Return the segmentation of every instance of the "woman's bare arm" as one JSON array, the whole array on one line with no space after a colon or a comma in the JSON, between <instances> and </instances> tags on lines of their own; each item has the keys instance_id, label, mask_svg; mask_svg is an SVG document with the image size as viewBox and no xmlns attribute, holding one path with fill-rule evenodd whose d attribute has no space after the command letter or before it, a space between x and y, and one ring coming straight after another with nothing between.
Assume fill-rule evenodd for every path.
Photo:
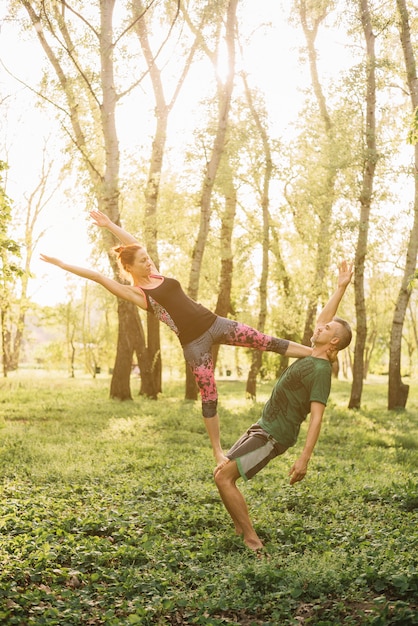
<instances>
[{"instance_id":1,"label":"woman's bare arm","mask_svg":"<svg viewBox=\"0 0 418 626\"><path fill-rule=\"evenodd\" d=\"M139 241L129 233L123 229L112 222L109 217L100 211L96 210L90 211L90 216L95 224L96 225L105 228L114 234L121 242L124 245L136 244L141 245Z\"/></svg>"},{"instance_id":2,"label":"woman's bare arm","mask_svg":"<svg viewBox=\"0 0 418 626\"><path fill-rule=\"evenodd\" d=\"M117 297L128 301L143 309L146 309L146 301L141 291L130 285L124 285L94 270L65 263L59 259L42 254L40 256L41 260L56 266L68 272L95 282L101 285L111 293Z\"/></svg>"},{"instance_id":3,"label":"woman's bare arm","mask_svg":"<svg viewBox=\"0 0 418 626\"><path fill-rule=\"evenodd\" d=\"M100 227L104 227L111 232L120 240L123 245L138 244L141 248L145 249L145 246L129 233L123 229L112 222L109 217L100 211L96 210L90 211L90 215L96 225ZM158 270L153 260L151 259L153 266L153 273L159 274Z\"/></svg>"}]
</instances>

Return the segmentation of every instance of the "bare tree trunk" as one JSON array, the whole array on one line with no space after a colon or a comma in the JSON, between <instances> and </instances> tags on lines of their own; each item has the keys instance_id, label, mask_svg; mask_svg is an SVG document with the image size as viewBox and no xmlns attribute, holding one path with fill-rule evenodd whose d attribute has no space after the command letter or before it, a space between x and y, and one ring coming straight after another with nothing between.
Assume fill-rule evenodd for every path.
<instances>
[{"instance_id":1,"label":"bare tree trunk","mask_svg":"<svg viewBox=\"0 0 418 626\"><path fill-rule=\"evenodd\" d=\"M415 172L414 213L414 220L409 239L403 277L394 312L391 333L389 367L388 402L388 410L406 408L409 386L403 383L401 376L401 357L402 335L406 312L410 296L408 285L410 278L415 270L418 251L418 146L415 138L414 155ZM414 51L412 46L408 11L405 0L397 0L397 6L400 19L400 34L404 55L405 65L412 106L416 118L418 103L418 84Z\"/></svg>"},{"instance_id":2,"label":"bare tree trunk","mask_svg":"<svg viewBox=\"0 0 418 626\"><path fill-rule=\"evenodd\" d=\"M137 308L132 304L123 300L118 300L118 316L122 321L124 326L127 326L132 330L127 334L118 333L118 340L116 358L114 367L118 369L118 376L112 376L110 391L110 397L115 399L132 400L130 383L126 382L130 380L133 358L133 354L136 354L141 380L140 395L144 395L151 399L157 399L158 391L155 385L155 378L152 371L152 361L146 346L144 332L139 314Z\"/></svg>"},{"instance_id":3,"label":"bare tree trunk","mask_svg":"<svg viewBox=\"0 0 418 626\"><path fill-rule=\"evenodd\" d=\"M232 287L233 265L232 236L237 204L237 196L232 174L228 165L227 170L225 186L225 209L222 218L220 244L221 266L220 272L218 296L215 312L218 316L227 317L229 313L233 313L231 305L231 293ZM214 345L212 349L213 362L215 368L219 350L219 345Z\"/></svg>"},{"instance_id":4,"label":"bare tree trunk","mask_svg":"<svg viewBox=\"0 0 418 626\"><path fill-rule=\"evenodd\" d=\"M147 21L147 14L150 9L144 9L142 1L133 5L133 17L135 24L135 29L138 36L143 54L146 61L155 99L155 111L156 127L153 140L147 183L144 193L145 197L145 209L144 230L145 244L150 255L158 268L159 266L157 216L157 211L161 177L167 134L168 117L175 103L189 71L198 46L200 35L196 35L192 46L191 46L175 88L170 103L166 102L160 69L157 64L157 58L152 52L149 40L149 27ZM160 325L158 319L149 311L147 317L147 346L148 362L151 363L151 369L148 373L152 378L154 387L158 392L162 390L162 361L160 339ZM202 21L198 30L199 33L207 16L203 16ZM172 27L178 16L178 10L172 22Z\"/></svg>"},{"instance_id":5,"label":"bare tree trunk","mask_svg":"<svg viewBox=\"0 0 418 626\"><path fill-rule=\"evenodd\" d=\"M43 230L35 237L35 230L39 217L47 204L49 203L57 188L53 188L51 192L47 193L47 187L52 166L51 162L46 163L46 146L44 146L40 177L35 189L31 192L27 201L25 220L24 270L19 278L21 288L20 297L18 303L16 329L10 356L10 369L16 370L19 365L21 348L25 330L25 322L28 305L27 293L30 274L32 257L36 246L43 234Z\"/></svg>"},{"instance_id":6,"label":"bare tree trunk","mask_svg":"<svg viewBox=\"0 0 418 626\"><path fill-rule=\"evenodd\" d=\"M282 285L284 293L285 301L290 303L294 298L291 282L291 280L285 266L281 252L280 245L280 237L275 227L271 227L271 250L275 257L278 265L278 271L276 277ZM279 378L281 374L289 365L289 357L281 355L279 365L276 370L276 378ZM299 342L299 338L287 332L281 334L282 337L289 340Z\"/></svg>"},{"instance_id":7,"label":"bare tree trunk","mask_svg":"<svg viewBox=\"0 0 418 626\"><path fill-rule=\"evenodd\" d=\"M141 384L139 394L144 395L152 399L157 399L159 390L156 383L152 365L153 361L150 355L150 352L146 345L145 336L138 309L135 307L133 312L136 324L137 331L133 337L134 349L137 359L138 366L140 371Z\"/></svg>"},{"instance_id":8,"label":"bare tree trunk","mask_svg":"<svg viewBox=\"0 0 418 626\"><path fill-rule=\"evenodd\" d=\"M366 380L368 375L371 359L376 342L377 336L377 332L375 328L370 334L369 339L369 345L367 349L365 349L364 366L364 380Z\"/></svg>"},{"instance_id":9,"label":"bare tree trunk","mask_svg":"<svg viewBox=\"0 0 418 626\"><path fill-rule=\"evenodd\" d=\"M413 332L414 339L415 343L415 349L418 349L418 337L417 322L411 305L411 301L409 299L408 307L410 315Z\"/></svg>"},{"instance_id":10,"label":"bare tree trunk","mask_svg":"<svg viewBox=\"0 0 418 626\"><path fill-rule=\"evenodd\" d=\"M229 0L227 11L225 39L228 51L229 69L228 76L224 84L219 83L219 107L218 124L211 155L207 165L201 192L200 204L201 208L199 230L192 254L192 260L188 288L188 295L196 301L198 296L201 269L204 252L208 234L212 209L211 200L214 183L224 148L227 134L229 112L234 81L235 59L235 40L237 0ZM185 399L197 400L197 386L188 366L186 372L186 380Z\"/></svg>"},{"instance_id":11,"label":"bare tree trunk","mask_svg":"<svg viewBox=\"0 0 418 626\"><path fill-rule=\"evenodd\" d=\"M2 351L2 363L3 377L7 378L8 371L9 351L9 340L8 331L6 325L6 309L4 305L2 305L0 310L1 324Z\"/></svg>"},{"instance_id":12,"label":"bare tree trunk","mask_svg":"<svg viewBox=\"0 0 418 626\"><path fill-rule=\"evenodd\" d=\"M245 91L247 102L249 106L262 142L265 163L261 193L262 221L262 264L259 287L259 311L257 325L257 329L264 333L267 316L267 288L269 269L270 229L269 200L269 193L273 167L271 152L268 135L266 130L263 125L259 114L254 103L250 89L244 76ZM257 377L262 364L262 351L253 351L250 369L248 374L246 386L246 395L251 398L256 398L256 389Z\"/></svg>"},{"instance_id":13,"label":"bare tree trunk","mask_svg":"<svg viewBox=\"0 0 418 626\"><path fill-rule=\"evenodd\" d=\"M90 24L87 16L76 14L78 18L97 35L100 49L100 78L98 87L90 77L96 77L96 72L83 66L84 59L80 58L79 47L73 42L67 18L76 15L66 9L65 3L59 2L47 6L28 0L20 0L20 4L26 9L40 43L57 77L57 83L66 100L68 116L63 124L69 119L71 128L65 128L86 167L99 209L109 216L112 221L119 224L119 149L115 118L116 103L119 97L115 89L114 67L113 56L114 48L112 20L115 0L100 0L100 27L99 31ZM133 322L132 316L126 315L122 306L118 306L119 323L118 334L118 348L122 351L117 354L111 382L111 395L122 400L130 398L130 380L131 360L125 363L123 359L132 359L132 352L123 349L126 337L136 329L125 325ZM104 240L109 248L117 242L107 231L103 231ZM120 276L113 256L109 256L116 280ZM93 141L95 126L98 142ZM62 105L56 109L62 111ZM47 37L51 35L50 44ZM84 98L80 105L80 97Z\"/></svg>"},{"instance_id":14,"label":"bare tree trunk","mask_svg":"<svg viewBox=\"0 0 418 626\"><path fill-rule=\"evenodd\" d=\"M366 118L365 139L366 145L363 180L360 198L360 217L355 259L354 287L357 327L353 366L353 380L348 408L360 408L365 369L364 356L367 334L367 319L364 289L364 271L367 252L369 223L373 189L374 174L377 160L375 111L376 107L375 54L375 37L372 29L371 16L369 11L368 0L360 0L359 5L367 52L367 73Z\"/></svg>"},{"instance_id":15,"label":"bare tree trunk","mask_svg":"<svg viewBox=\"0 0 418 626\"><path fill-rule=\"evenodd\" d=\"M100 0L101 16L100 50L101 68L102 104L100 108L101 116L101 123L105 148L105 161L104 174L100 188L100 200L104 207L104 211L114 221L119 219L119 170L120 154L116 126L116 109L117 95L115 89L113 54L114 45L112 20L114 5L114 0ZM131 303L118 301L118 316L119 324L118 331L117 350L112 377L110 391L110 397L122 400L131 399L130 383L133 349L133 336L136 326L133 320L133 312ZM111 260L116 273L115 260Z\"/></svg>"},{"instance_id":16,"label":"bare tree trunk","mask_svg":"<svg viewBox=\"0 0 418 626\"><path fill-rule=\"evenodd\" d=\"M67 344L67 348L69 352L69 363L70 377L75 379L75 360L76 350L74 341L75 335L75 316L73 316L72 302L70 297L65 309L66 311L66 324Z\"/></svg>"},{"instance_id":17,"label":"bare tree trunk","mask_svg":"<svg viewBox=\"0 0 418 626\"><path fill-rule=\"evenodd\" d=\"M131 332L127 333L118 332L117 349L110 389L110 397L123 400L132 400L130 384L130 380L133 352L133 336ZM118 318L122 324L120 327L127 327L131 328L134 314L134 305L123 300L118 299Z\"/></svg>"},{"instance_id":18,"label":"bare tree trunk","mask_svg":"<svg viewBox=\"0 0 418 626\"><path fill-rule=\"evenodd\" d=\"M145 13L142 2L133 5L133 14L140 43L148 67L156 103L155 113L156 119L156 127L153 140L147 184L144 192L145 202L144 236L147 249L156 266L159 267L157 224L157 208L164 152L167 134L167 127L169 108L166 104L164 94L160 71L151 50L148 38L148 31ZM148 361L152 364L149 373L153 382L153 387L158 391L162 391L162 366L160 336L160 327L158 319L151 312L147 312L147 345ZM138 17L143 14L142 18Z\"/></svg>"},{"instance_id":19,"label":"bare tree trunk","mask_svg":"<svg viewBox=\"0 0 418 626\"><path fill-rule=\"evenodd\" d=\"M324 199L316 211L320 223L316 239L317 243L314 278L310 293L306 315L302 343L309 346L312 335L317 313L318 301L324 290L324 281L330 262L330 233L332 209L334 200L336 173L336 165L330 157L326 170L325 189L322 195ZM327 6L320 12L315 9L312 13L312 7L307 6L306 0L300 0L299 5L299 13L307 45L312 84L330 148L334 142L333 126L319 78L315 42L320 23L327 17Z\"/></svg>"}]
</instances>

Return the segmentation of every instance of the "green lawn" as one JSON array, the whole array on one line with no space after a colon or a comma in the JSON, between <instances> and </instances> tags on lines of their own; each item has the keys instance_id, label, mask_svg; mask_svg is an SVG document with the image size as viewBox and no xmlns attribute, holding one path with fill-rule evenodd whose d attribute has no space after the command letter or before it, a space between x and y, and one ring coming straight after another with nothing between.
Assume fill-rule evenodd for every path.
<instances>
[{"instance_id":1,"label":"green lawn","mask_svg":"<svg viewBox=\"0 0 418 626\"><path fill-rule=\"evenodd\" d=\"M258 560L235 535L212 480L213 461L198 404L182 400L183 384L165 383L165 393L155 402L135 396L133 403L108 400L108 377L69 379L58 375L36 376L18 373L0 381L0 468L2 497L0 503L0 624L5 625L164 625L173 624L311 625L418 625L418 385L412 383L407 411L396 413L386 411L386 386L379 380L364 385L364 408L356 413L347 409L350 384L335 380L322 431L306 480L290 488L287 473L304 442L305 424L297 447L272 462L260 475L243 487L257 531L266 543L268 558ZM258 404L245 399L243 382L227 381L219 383L223 443L227 448L257 417L273 383L260 385Z\"/></svg>"}]
</instances>

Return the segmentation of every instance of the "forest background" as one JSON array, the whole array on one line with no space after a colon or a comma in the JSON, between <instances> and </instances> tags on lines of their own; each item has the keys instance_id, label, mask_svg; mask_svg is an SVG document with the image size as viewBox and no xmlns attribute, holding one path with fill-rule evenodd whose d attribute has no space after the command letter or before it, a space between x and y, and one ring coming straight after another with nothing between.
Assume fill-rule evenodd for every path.
<instances>
[{"instance_id":1,"label":"forest background","mask_svg":"<svg viewBox=\"0 0 418 626\"><path fill-rule=\"evenodd\" d=\"M1 19L1 107L2 185L0 289L3 376L23 368L111 375L110 396L130 399L133 365L140 375L140 392L153 399L163 388L164 376L186 377L185 398L196 398L194 383L187 378L177 337L127 303L118 302L97 286L65 276L57 269L40 267L39 251L120 276L113 256L107 253L116 242L106 233L93 231L88 224L88 211L97 207L142 240L162 272L179 278L190 296L222 315L234 317L269 333L308 343L318 308L326 301L335 284L336 268L341 257L354 260L355 284L339 311L354 326L354 342L339 361L340 375L352 381L349 408L360 407L364 380L371 375L387 375L389 410L406 407L409 385L417 373L417 298L414 289L418 243L417 127L418 85L416 73L417 19L415 3L402 0L380 4L371 0L268 2L253 4L237 0L121 2L105 0L99 3L11 0ZM280 368L273 358L227 348L218 352L218 375L244 378L248 395L255 397L257 379L276 376Z\"/></svg>"}]
</instances>

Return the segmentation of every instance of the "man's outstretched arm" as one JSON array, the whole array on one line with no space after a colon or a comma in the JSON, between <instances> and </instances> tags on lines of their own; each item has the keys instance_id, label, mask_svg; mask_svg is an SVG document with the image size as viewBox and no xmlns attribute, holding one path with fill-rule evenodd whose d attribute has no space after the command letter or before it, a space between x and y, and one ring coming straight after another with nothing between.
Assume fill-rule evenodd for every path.
<instances>
[{"instance_id":1,"label":"man's outstretched arm","mask_svg":"<svg viewBox=\"0 0 418 626\"><path fill-rule=\"evenodd\" d=\"M319 315L317 320L317 324L324 324L330 322L336 314L339 305L347 287L351 281L353 273L353 264L348 264L347 261L343 261L339 268L339 273L337 287L335 291L326 304Z\"/></svg>"},{"instance_id":2,"label":"man's outstretched arm","mask_svg":"<svg viewBox=\"0 0 418 626\"><path fill-rule=\"evenodd\" d=\"M318 440L321 428L325 405L319 402L311 402L311 415L306 440L305 445L300 456L294 463L289 472L290 480L290 484L303 480L307 472L308 465L315 446Z\"/></svg>"}]
</instances>

